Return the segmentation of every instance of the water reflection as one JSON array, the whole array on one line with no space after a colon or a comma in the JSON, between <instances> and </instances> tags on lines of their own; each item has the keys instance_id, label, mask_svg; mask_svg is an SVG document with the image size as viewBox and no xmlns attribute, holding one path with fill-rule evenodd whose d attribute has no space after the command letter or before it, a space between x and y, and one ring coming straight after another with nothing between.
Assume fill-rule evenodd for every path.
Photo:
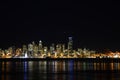
<instances>
[{"instance_id":1,"label":"water reflection","mask_svg":"<svg viewBox=\"0 0 120 80\"><path fill-rule=\"evenodd\" d=\"M27 71L28 67L28 62L26 60L24 63L23 61L24 73L24 80L27 80L27 75L28 69Z\"/></svg>"},{"instance_id":2,"label":"water reflection","mask_svg":"<svg viewBox=\"0 0 120 80\"><path fill-rule=\"evenodd\" d=\"M89 63L87 62L83 62L71 60L67 61L32 61L16 62L9 62L11 61L5 62L0 62L0 80L32 80L39 80L37 79L45 80L49 79L50 80L66 80L64 79L73 80L80 80L78 79L85 80L105 80L109 77L110 79L108 80L111 80L115 78L120 79L117 75L120 75L119 70L120 72L120 63L104 63L106 62L99 63L93 62ZM107 71L109 71L110 72L108 76ZM101 72L101 71L103 71L102 75ZM116 72L111 72L114 71Z\"/></svg>"}]
</instances>

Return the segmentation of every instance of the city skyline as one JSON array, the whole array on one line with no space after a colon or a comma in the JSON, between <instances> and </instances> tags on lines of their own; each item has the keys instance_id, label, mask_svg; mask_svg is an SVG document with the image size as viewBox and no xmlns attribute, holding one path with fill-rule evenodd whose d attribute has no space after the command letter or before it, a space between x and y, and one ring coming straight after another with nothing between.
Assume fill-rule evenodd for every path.
<instances>
[{"instance_id":1,"label":"city skyline","mask_svg":"<svg viewBox=\"0 0 120 80\"><path fill-rule=\"evenodd\" d=\"M61 80L113 80L120 79L119 74L120 76L120 22L119 15L120 17L119 6L119 1L108 0L11 0L5 1L7 0L1 0L0 7L0 75L0 80L14 80L12 79L21 80Z\"/></svg>"},{"instance_id":2,"label":"city skyline","mask_svg":"<svg viewBox=\"0 0 120 80\"><path fill-rule=\"evenodd\" d=\"M63 43L59 43L55 44L53 42L50 46L46 45L43 45L43 42L40 40L38 43L34 42L34 41L26 45L24 44L23 43L22 47L11 46L7 49L0 49L0 58L120 58L120 52L118 51L113 52L111 51L103 52L99 52L97 51L84 48L85 49L79 48L75 48L74 50L73 46L74 40L73 42L73 37L68 37L68 40L67 45Z\"/></svg>"},{"instance_id":3,"label":"city skyline","mask_svg":"<svg viewBox=\"0 0 120 80\"><path fill-rule=\"evenodd\" d=\"M73 49L82 48L83 49L84 48L97 51L100 52L106 52L111 51L115 52L116 51L120 51L120 48L116 46L118 46L119 45L114 46L112 45L114 47L108 46L111 45L111 44L106 43L109 45L104 46L102 46L99 44L97 45L100 45L100 46L95 46L98 44L95 45L95 43L91 44L92 43L89 44L88 42L90 41L86 42L82 42L84 41L79 42L79 38L77 41L75 38L76 37L70 36L67 37L64 37L60 39L60 38L55 39L53 38L49 39L51 38L47 39L49 40L45 39L43 40L44 39L35 40L31 39L33 40L27 40L23 41L21 40L20 42L16 41L12 42L14 43L10 42L7 42L7 45L6 43L2 43L1 47L0 48L2 49L6 49L10 47L15 46L17 48L22 47L22 45L26 45L32 42L38 43L39 40L41 40L43 41L43 45L45 46L49 46L53 44L65 44L67 48L68 40L67 38L70 37L72 37L73 41L74 41L72 47L73 45ZM87 46L86 44L87 42Z\"/></svg>"},{"instance_id":4,"label":"city skyline","mask_svg":"<svg viewBox=\"0 0 120 80\"><path fill-rule=\"evenodd\" d=\"M1 25L0 35L1 39L0 40L0 47L2 48L6 48L13 45L18 45L27 44L31 42L32 41L36 41L36 42L41 39L42 39L43 42L44 40L46 45L50 45L52 43L57 43L61 42L65 43L67 42L66 37L71 36L73 37L74 41L74 46L84 48L84 47L96 50L103 50L101 51L108 49L113 51L117 51L120 49L119 44L120 46L120 42L119 33L120 35L119 27L119 23L117 18L118 16L117 9L116 5L112 3L112 1L106 2L108 1L100 2L96 1L95 3L91 1L82 1L78 2L70 1L36 1L38 2L34 1L28 0L30 1L19 1L21 2L16 1L12 1L4 2L1 6L1 22L0 27Z\"/></svg>"}]
</instances>

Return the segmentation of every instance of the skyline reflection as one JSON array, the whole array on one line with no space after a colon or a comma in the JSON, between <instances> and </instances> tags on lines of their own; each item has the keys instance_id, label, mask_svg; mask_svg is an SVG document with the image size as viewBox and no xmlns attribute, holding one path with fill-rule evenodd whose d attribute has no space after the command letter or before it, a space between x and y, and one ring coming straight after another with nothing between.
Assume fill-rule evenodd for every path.
<instances>
[{"instance_id":1,"label":"skyline reflection","mask_svg":"<svg viewBox=\"0 0 120 80\"><path fill-rule=\"evenodd\" d=\"M1 71L4 72L12 72L10 71L16 72L14 71L18 72L22 72L22 71L19 71L19 68L23 68L23 71L24 72L30 71L29 72L36 70L34 69L41 71L39 72L45 73L47 72L48 74L47 70L51 70L51 71L56 73L65 71L65 72L69 72L73 70L85 71L90 70L120 70L120 65L119 61L117 64L117 62L113 63L114 62L108 63L103 63L105 62L100 63L96 62L98 63L92 62L82 62L78 61L76 62L72 60L70 61L33 61L17 62L13 62L9 61L5 62L6 61L0 62L1 64L0 63L1 67Z\"/></svg>"},{"instance_id":2,"label":"skyline reflection","mask_svg":"<svg viewBox=\"0 0 120 80\"><path fill-rule=\"evenodd\" d=\"M106 71L110 71L110 72L114 71L119 72L120 68L120 63L112 63L114 62L108 63L100 63L96 62L98 63L93 62L89 63L91 62L85 62L70 60L68 61L31 61L15 62L8 61L6 62L0 62L1 71L0 74L1 72L0 79L3 80L14 80L12 79L17 80L15 79L20 80L34 80L38 79L47 80L47 79L54 80L62 80L66 79L71 80L82 79L86 80L90 78L92 78L87 74L94 76L94 79L98 78L95 76L103 76L107 74L105 74L103 75L98 72L104 71L102 72L104 73ZM111 73L110 75L113 75L110 77L116 77L115 75ZM85 77L86 74L89 77ZM98 73L95 72L97 71ZM98 80L100 80L99 78ZM18 77L15 77L16 76Z\"/></svg>"}]
</instances>

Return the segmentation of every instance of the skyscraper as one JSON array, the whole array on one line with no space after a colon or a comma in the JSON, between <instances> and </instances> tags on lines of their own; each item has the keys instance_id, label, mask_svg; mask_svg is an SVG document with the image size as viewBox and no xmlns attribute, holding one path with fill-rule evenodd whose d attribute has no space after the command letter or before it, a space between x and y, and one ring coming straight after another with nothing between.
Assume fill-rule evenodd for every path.
<instances>
[{"instance_id":1,"label":"skyscraper","mask_svg":"<svg viewBox=\"0 0 120 80\"><path fill-rule=\"evenodd\" d=\"M55 49L55 45L53 43L50 47L50 52L51 54L54 53Z\"/></svg>"},{"instance_id":2,"label":"skyscraper","mask_svg":"<svg viewBox=\"0 0 120 80\"><path fill-rule=\"evenodd\" d=\"M39 44L39 46L38 47L40 52L42 48L42 41L40 39Z\"/></svg>"},{"instance_id":3,"label":"skyscraper","mask_svg":"<svg viewBox=\"0 0 120 80\"><path fill-rule=\"evenodd\" d=\"M22 51L23 49L22 56L25 56L25 53L27 53L27 46L25 45L23 45L23 48Z\"/></svg>"},{"instance_id":4,"label":"skyscraper","mask_svg":"<svg viewBox=\"0 0 120 80\"><path fill-rule=\"evenodd\" d=\"M28 53L29 57L32 57L33 53L33 44L28 44Z\"/></svg>"},{"instance_id":5,"label":"skyscraper","mask_svg":"<svg viewBox=\"0 0 120 80\"><path fill-rule=\"evenodd\" d=\"M42 51L43 49L42 50L43 45L42 47L42 41L40 39L38 47L38 53L41 54L44 52Z\"/></svg>"},{"instance_id":6,"label":"skyscraper","mask_svg":"<svg viewBox=\"0 0 120 80\"><path fill-rule=\"evenodd\" d=\"M69 41L68 42L68 54L72 54L73 50L73 42L72 37L68 37Z\"/></svg>"}]
</instances>

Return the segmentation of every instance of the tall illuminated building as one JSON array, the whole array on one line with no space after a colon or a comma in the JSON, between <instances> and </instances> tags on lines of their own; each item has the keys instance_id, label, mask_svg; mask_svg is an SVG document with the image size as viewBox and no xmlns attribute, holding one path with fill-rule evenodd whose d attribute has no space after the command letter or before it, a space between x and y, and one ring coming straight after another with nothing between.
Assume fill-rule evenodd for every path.
<instances>
[{"instance_id":1,"label":"tall illuminated building","mask_svg":"<svg viewBox=\"0 0 120 80\"><path fill-rule=\"evenodd\" d=\"M50 47L50 52L51 54L54 53L55 49L55 47L53 43Z\"/></svg>"},{"instance_id":2,"label":"tall illuminated building","mask_svg":"<svg viewBox=\"0 0 120 80\"><path fill-rule=\"evenodd\" d=\"M72 54L73 50L73 42L72 37L68 37L69 41L68 42L68 54Z\"/></svg>"},{"instance_id":3,"label":"tall illuminated building","mask_svg":"<svg viewBox=\"0 0 120 80\"><path fill-rule=\"evenodd\" d=\"M33 44L28 44L28 53L29 57L32 57L33 53Z\"/></svg>"},{"instance_id":4,"label":"tall illuminated building","mask_svg":"<svg viewBox=\"0 0 120 80\"><path fill-rule=\"evenodd\" d=\"M61 44L57 44L56 47L57 54L61 53Z\"/></svg>"},{"instance_id":5,"label":"tall illuminated building","mask_svg":"<svg viewBox=\"0 0 120 80\"><path fill-rule=\"evenodd\" d=\"M38 53L38 46L36 44L33 49L33 53L35 57Z\"/></svg>"},{"instance_id":6,"label":"tall illuminated building","mask_svg":"<svg viewBox=\"0 0 120 80\"><path fill-rule=\"evenodd\" d=\"M25 56L25 53L27 53L27 47L28 46L24 45L23 46L22 52L23 50L22 55L23 56Z\"/></svg>"},{"instance_id":7,"label":"tall illuminated building","mask_svg":"<svg viewBox=\"0 0 120 80\"><path fill-rule=\"evenodd\" d=\"M48 49L45 45L44 50L44 54L46 54L47 56Z\"/></svg>"},{"instance_id":8,"label":"tall illuminated building","mask_svg":"<svg viewBox=\"0 0 120 80\"><path fill-rule=\"evenodd\" d=\"M43 48L42 47L42 41L40 39L39 44L39 49Z\"/></svg>"},{"instance_id":9,"label":"tall illuminated building","mask_svg":"<svg viewBox=\"0 0 120 80\"><path fill-rule=\"evenodd\" d=\"M62 44L62 52L65 52L65 44Z\"/></svg>"},{"instance_id":10,"label":"tall illuminated building","mask_svg":"<svg viewBox=\"0 0 120 80\"><path fill-rule=\"evenodd\" d=\"M38 47L38 53L42 53L42 49L43 45L42 47L42 41L40 39Z\"/></svg>"}]
</instances>

